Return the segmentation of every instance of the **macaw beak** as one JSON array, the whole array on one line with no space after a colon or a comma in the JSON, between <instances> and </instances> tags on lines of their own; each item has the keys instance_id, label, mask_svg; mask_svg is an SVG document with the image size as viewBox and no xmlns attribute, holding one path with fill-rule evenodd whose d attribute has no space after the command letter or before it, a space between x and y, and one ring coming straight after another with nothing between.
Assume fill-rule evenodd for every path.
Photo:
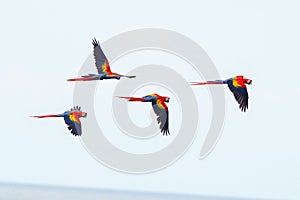
<instances>
[{"instance_id":1,"label":"macaw beak","mask_svg":"<svg viewBox=\"0 0 300 200\"><path fill-rule=\"evenodd\" d=\"M252 80L250 79L248 79L247 82L250 86L252 84Z\"/></svg>"},{"instance_id":2,"label":"macaw beak","mask_svg":"<svg viewBox=\"0 0 300 200\"><path fill-rule=\"evenodd\" d=\"M82 117L86 118L87 117L87 113L85 112L83 112L82 115Z\"/></svg>"},{"instance_id":3,"label":"macaw beak","mask_svg":"<svg viewBox=\"0 0 300 200\"><path fill-rule=\"evenodd\" d=\"M165 100L165 102L169 102L170 98L168 97L166 97Z\"/></svg>"}]
</instances>

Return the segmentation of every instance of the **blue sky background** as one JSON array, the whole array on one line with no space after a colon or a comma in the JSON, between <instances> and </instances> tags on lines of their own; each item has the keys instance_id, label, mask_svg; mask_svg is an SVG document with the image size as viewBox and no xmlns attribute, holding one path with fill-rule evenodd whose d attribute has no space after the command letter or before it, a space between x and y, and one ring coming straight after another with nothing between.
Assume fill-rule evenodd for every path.
<instances>
[{"instance_id":1,"label":"blue sky background","mask_svg":"<svg viewBox=\"0 0 300 200\"><path fill-rule=\"evenodd\" d=\"M299 197L300 174L299 117L298 119L300 96L298 85L300 60L298 55L300 51L299 3L295 1L175 1L89 1L54 1L45 2L37 1L12 1L2 2L0 8L1 35L0 40L0 86L2 109L0 132L2 136L0 142L0 182L10 182L134 190L149 191L238 196L251 197L272 197L292 199ZM144 175L133 175L123 174L106 168L93 159L85 150L77 138L71 138L62 120L33 120L27 115L62 112L71 106L74 85L66 82L66 78L74 77L91 51L91 38L97 37L101 42L121 32L142 27L152 27L170 29L186 35L203 47L216 65L222 77L226 78L241 74L253 79L253 85L249 86L250 100L250 109L245 114L240 112L232 96L226 88L226 118L222 137L211 155L204 160L197 159L205 135L205 127L184 157L167 169L156 173ZM117 64L126 64L126 60L119 60Z\"/></svg>"}]
</instances>

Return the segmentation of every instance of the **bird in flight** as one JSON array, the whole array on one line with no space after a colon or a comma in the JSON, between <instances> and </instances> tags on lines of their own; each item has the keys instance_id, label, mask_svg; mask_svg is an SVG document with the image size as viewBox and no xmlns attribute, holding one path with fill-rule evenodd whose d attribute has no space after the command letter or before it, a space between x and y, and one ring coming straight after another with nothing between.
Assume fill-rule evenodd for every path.
<instances>
[{"instance_id":1,"label":"bird in flight","mask_svg":"<svg viewBox=\"0 0 300 200\"><path fill-rule=\"evenodd\" d=\"M92 42L92 43L94 47L93 54L94 54L96 69L97 67L98 74L91 74L85 75L79 78L75 78L67 79L67 81L89 81L94 80L113 79L118 79L118 80L123 77L130 78L134 78L137 76L132 76L122 75L115 73L111 71L109 63L107 59L100 46L99 41L98 41L94 38Z\"/></svg>"},{"instance_id":2,"label":"bird in flight","mask_svg":"<svg viewBox=\"0 0 300 200\"><path fill-rule=\"evenodd\" d=\"M135 97L131 97L119 96L119 98L123 98L128 100L128 101L147 102L151 102L154 111L157 116L157 121L164 136L165 135L170 135L169 130L169 114L167 105L164 103L166 102L168 103L170 99L169 97L161 96L157 94L152 94L139 98Z\"/></svg>"},{"instance_id":3,"label":"bird in flight","mask_svg":"<svg viewBox=\"0 0 300 200\"><path fill-rule=\"evenodd\" d=\"M233 94L236 100L239 104L239 108L244 112L248 109L248 98L249 98L246 85L247 83L248 85L252 84L252 80L250 79L244 78L244 77L240 75L241 76L235 76L231 78L224 80L219 80L203 82L194 82L190 84L194 85L198 85L215 84L227 84L230 90Z\"/></svg>"},{"instance_id":4,"label":"bird in flight","mask_svg":"<svg viewBox=\"0 0 300 200\"><path fill-rule=\"evenodd\" d=\"M81 136L82 132L81 127L81 122L79 118L88 116L86 112L82 112L80 107L79 106L75 106L75 107L61 114L43 115L36 116L32 116L30 117L38 118L42 118L59 117L63 117L66 124L67 124L68 128L73 135L76 136Z\"/></svg>"}]
</instances>

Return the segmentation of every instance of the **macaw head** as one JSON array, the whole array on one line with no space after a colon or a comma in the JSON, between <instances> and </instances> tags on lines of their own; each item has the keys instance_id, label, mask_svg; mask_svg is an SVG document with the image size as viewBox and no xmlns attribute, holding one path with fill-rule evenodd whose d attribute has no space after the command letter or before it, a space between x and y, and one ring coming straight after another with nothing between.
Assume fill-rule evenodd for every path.
<instances>
[{"instance_id":1,"label":"macaw head","mask_svg":"<svg viewBox=\"0 0 300 200\"><path fill-rule=\"evenodd\" d=\"M79 117L83 117L86 118L87 117L87 113L85 112L81 112Z\"/></svg>"},{"instance_id":2,"label":"macaw head","mask_svg":"<svg viewBox=\"0 0 300 200\"><path fill-rule=\"evenodd\" d=\"M157 94L151 94L156 98L161 99L163 101L168 103L170 99L170 98L165 96L161 96Z\"/></svg>"},{"instance_id":3,"label":"macaw head","mask_svg":"<svg viewBox=\"0 0 300 200\"><path fill-rule=\"evenodd\" d=\"M164 102L167 102L168 103L170 99L169 97L162 97L164 98Z\"/></svg>"},{"instance_id":4,"label":"macaw head","mask_svg":"<svg viewBox=\"0 0 300 200\"><path fill-rule=\"evenodd\" d=\"M245 83L247 84L250 85L252 84L252 80L250 79L246 79L245 77L244 82Z\"/></svg>"},{"instance_id":5,"label":"macaw head","mask_svg":"<svg viewBox=\"0 0 300 200\"><path fill-rule=\"evenodd\" d=\"M78 116L80 118L81 117L85 117L83 118L87 117L87 113L86 112L82 112L81 109L82 108L78 106L74 106L74 108L71 108L71 112L72 112Z\"/></svg>"},{"instance_id":6,"label":"macaw head","mask_svg":"<svg viewBox=\"0 0 300 200\"><path fill-rule=\"evenodd\" d=\"M252 80L250 79L244 78L244 76L240 75L238 76L233 77L234 80L241 80L246 84L251 85L252 84Z\"/></svg>"},{"instance_id":7,"label":"macaw head","mask_svg":"<svg viewBox=\"0 0 300 200\"><path fill-rule=\"evenodd\" d=\"M158 94L157 98L164 102L167 102L168 103L170 99L169 97L163 96L159 96Z\"/></svg>"}]
</instances>

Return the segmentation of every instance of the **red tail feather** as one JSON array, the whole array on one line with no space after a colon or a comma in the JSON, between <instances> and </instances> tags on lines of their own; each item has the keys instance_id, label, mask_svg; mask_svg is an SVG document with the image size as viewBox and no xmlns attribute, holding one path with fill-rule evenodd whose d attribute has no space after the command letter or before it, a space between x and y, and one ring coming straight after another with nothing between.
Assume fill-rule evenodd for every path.
<instances>
[{"instance_id":1,"label":"red tail feather","mask_svg":"<svg viewBox=\"0 0 300 200\"><path fill-rule=\"evenodd\" d=\"M205 82L195 82L191 83L191 85L204 85L208 83Z\"/></svg>"},{"instance_id":2,"label":"red tail feather","mask_svg":"<svg viewBox=\"0 0 300 200\"><path fill-rule=\"evenodd\" d=\"M130 97L118 96L119 98L123 98L128 100L129 101L139 101L143 102L146 101L142 98Z\"/></svg>"},{"instance_id":3,"label":"red tail feather","mask_svg":"<svg viewBox=\"0 0 300 200\"><path fill-rule=\"evenodd\" d=\"M75 78L67 79L67 81L89 81L94 80L94 77L82 77L80 78Z\"/></svg>"},{"instance_id":4,"label":"red tail feather","mask_svg":"<svg viewBox=\"0 0 300 200\"><path fill-rule=\"evenodd\" d=\"M32 116L30 117L39 118L44 118L55 117L59 117L59 115L55 114L53 115L44 115L36 116Z\"/></svg>"},{"instance_id":5,"label":"red tail feather","mask_svg":"<svg viewBox=\"0 0 300 200\"><path fill-rule=\"evenodd\" d=\"M213 84L223 84L223 82L219 81L210 81L206 82L192 82L191 85L200 85Z\"/></svg>"}]
</instances>

